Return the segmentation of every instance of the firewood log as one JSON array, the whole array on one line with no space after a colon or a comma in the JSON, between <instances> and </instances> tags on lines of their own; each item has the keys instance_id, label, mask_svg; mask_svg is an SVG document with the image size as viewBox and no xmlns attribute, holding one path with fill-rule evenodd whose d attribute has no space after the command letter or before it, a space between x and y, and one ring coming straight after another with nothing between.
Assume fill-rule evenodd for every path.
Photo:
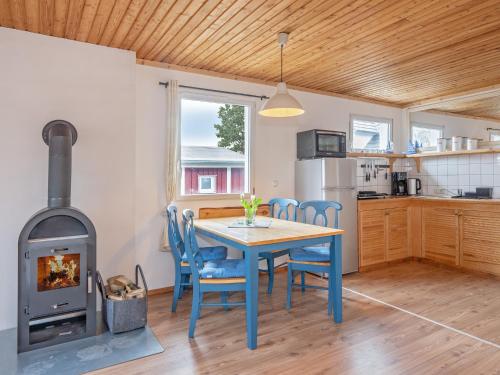
<instances>
[{"instance_id":1,"label":"firewood log","mask_svg":"<svg viewBox=\"0 0 500 375\"><path fill-rule=\"evenodd\" d=\"M122 275L118 275L107 279L108 286L106 286L107 294L108 298L115 300L121 300L137 298L141 298L145 297L146 293L144 289L137 286L129 279Z\"/></svg>"},{"instance_id":2,"label":"firewood log","mask_svg":"<svg viewBox=\"0 0 500 375\"><path fill-rule=\"evenodd\" d=\"M133 284L131 280L122 275L118 275L107 279L107 282L110 287L112 291L116 292L117 291L121 291L125 290L126 286L132 284Z\"/></svg>"}]
</instances>

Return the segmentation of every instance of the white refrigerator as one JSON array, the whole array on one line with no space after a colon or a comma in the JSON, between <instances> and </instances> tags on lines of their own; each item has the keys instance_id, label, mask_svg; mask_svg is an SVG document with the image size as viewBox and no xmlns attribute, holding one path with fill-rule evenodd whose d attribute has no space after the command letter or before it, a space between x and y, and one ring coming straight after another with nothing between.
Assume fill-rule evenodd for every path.
<instances>
[{"instance_id":1,"label":"white refrigerator","mask_svg":"<svg viewBox=\"0 0 500 375\"><path fill-rule=\"evenodd\" d=\"M356 167L357 168L356 159L342 158L324 158L322 159L300 160L296 161L295 168L295 192L296 198L300 201L311 200L332 200L340 202L343 207L339 215L339 227L345 230L342 242L342 269L344 274L358 271L357 217ZM333 226L332 218L329 218L329 226Z\"/></svg>"}]
</instances>

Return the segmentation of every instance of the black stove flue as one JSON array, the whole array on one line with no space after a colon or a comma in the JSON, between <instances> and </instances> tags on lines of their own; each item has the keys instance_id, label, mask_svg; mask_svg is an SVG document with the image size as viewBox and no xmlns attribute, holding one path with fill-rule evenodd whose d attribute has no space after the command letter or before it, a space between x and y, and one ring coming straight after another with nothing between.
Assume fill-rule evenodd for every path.
<instances>
[{"instance_id":1,"label":"black stove flue","mask_svg":"<svg viewBox=\"0 0 500 375\"><path fill-rule=\"evenodd\" d=\"M22 230L19 237L18 284L18 351L21 352L56 344L96 334L96 299L94 283L96 264L96 236L95 229L89 218L80 211L71 206L71 169L72 147L77 139L77 131L73 125L63 120L56 120L48 123L44 128L42 134L45 143L49 146L48 207L41 210L31 217Z\"/></svg>"}]
</instances>

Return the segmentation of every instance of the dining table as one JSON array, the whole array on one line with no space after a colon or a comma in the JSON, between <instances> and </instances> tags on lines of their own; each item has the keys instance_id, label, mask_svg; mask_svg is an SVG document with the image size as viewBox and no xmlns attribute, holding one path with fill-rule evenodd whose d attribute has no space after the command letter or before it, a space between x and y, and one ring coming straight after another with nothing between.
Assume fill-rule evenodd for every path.
<instances>
[{"instance_id":1,"label":"dining table","mask_svg":"<svg viewBox=\"0 0 500 375\"><path fill-rule=\"evenodd\" d=\"M330 248L330 272L329 277L334 277L334 320L337 324L342 322L342 235L345 230L266 217L256 216L256 223L261 224L254 227L239 226L243 221L244 217L228 217L204 219L194 219L194 226L197 234L214 240L244 253L246 281L246 315L247 347L252 350L257 348L258 324L258 292L259 270L259 254L265 252L309 246L329 244Z\"/></svg>"}]
</instances>

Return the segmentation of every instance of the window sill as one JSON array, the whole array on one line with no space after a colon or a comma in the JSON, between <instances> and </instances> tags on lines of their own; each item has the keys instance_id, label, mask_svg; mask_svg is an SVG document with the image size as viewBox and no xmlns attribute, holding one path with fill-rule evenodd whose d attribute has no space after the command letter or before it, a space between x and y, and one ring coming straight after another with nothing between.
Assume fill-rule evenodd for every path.
<instances>
[{"instance_id":1,"label":"window sill","mask_svg":"<svg viewBox=\"0 0 500 375\"><path fill-rule=\"evenodd\" d=\"M176 198L176 201L201 201L224 200L234 200L239 201L240 197L240 193L237 193L233 194L211 194L201 195L203 194L197 195L181 195Z\"/></svg>"},{"instance_id":2,"label":"window sill","mask_svg":"<svg viewBox=\"0 0 500 375\"><path fill-rule=\"evenodd\" d=\"M352 150L348 152L357 153L377 153L384 154L388 153L387 150L388 149L352 149Z\"/></svg>"}]
</instances>

